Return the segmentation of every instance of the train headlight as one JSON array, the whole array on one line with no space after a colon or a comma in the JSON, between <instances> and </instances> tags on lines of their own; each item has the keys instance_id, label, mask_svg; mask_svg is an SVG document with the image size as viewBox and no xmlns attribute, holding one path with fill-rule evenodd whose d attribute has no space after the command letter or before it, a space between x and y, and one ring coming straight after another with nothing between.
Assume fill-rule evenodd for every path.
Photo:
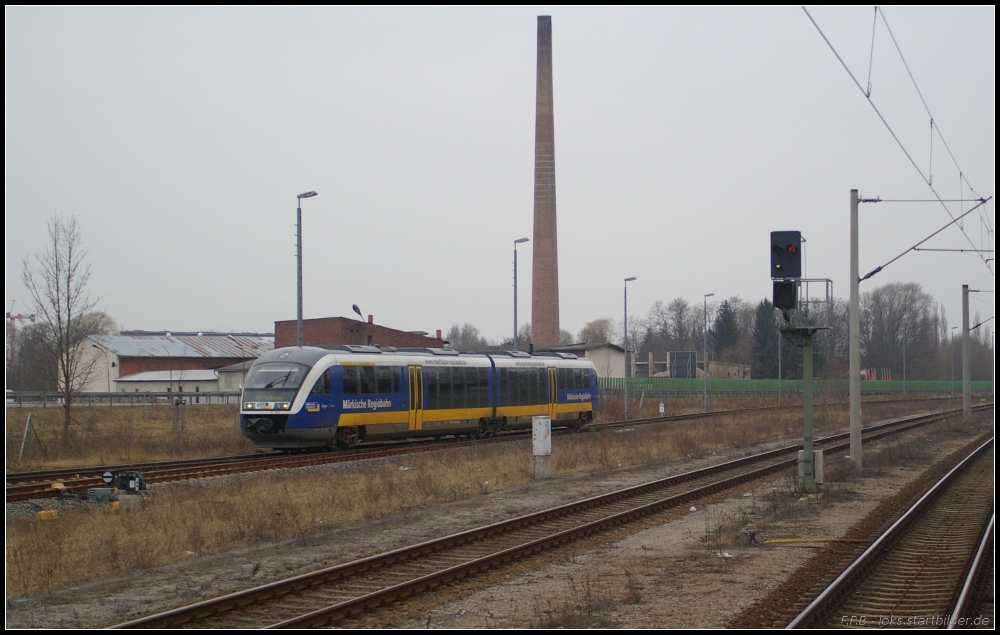
<instances>
[{"instance_id":1,"label":"train headlight","mask_svg":"<svg viewBox=\"0 0 1000 635\"><path fill-rule=\"evenodd\" d=\"M280 404L276 404L277 409L284 410L288 410L290 407L290 403L278 403Z\"/></svg>"}]
</instances>

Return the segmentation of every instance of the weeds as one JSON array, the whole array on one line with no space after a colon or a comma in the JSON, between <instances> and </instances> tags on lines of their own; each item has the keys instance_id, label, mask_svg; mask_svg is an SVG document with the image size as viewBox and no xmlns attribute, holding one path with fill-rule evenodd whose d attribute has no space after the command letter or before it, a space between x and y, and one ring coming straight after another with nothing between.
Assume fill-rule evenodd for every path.
<instances>
[{"instance_id":1,"label":"weeds","mask_svg":"<svg viewBox=\"0 0 1000 635\"><path fill-rule=\"evenodd\" d=\"M546 598L536 597L534 611L536 624L542 628L606 628L616 626L617 622L608 614L618 605L607 582L599 575L593 580L588 572L582 579L567 577L566 592L557 600Z\"/></svg>"},{"instance_id":2,"label":"weeds","mask_svg":"<svg viewBox=\"0 0 1000 635\"><path fill-rule=\"evenodd\" d=\"M181 457L207 457L251 452L253 448L238 432L237 405L139 405L134 406L96 407L82 407L75 410L69 443L62 443L62 412L56 408L10 408L6 410L6 469L19 471L90 465L123 464L171 459ZM32 413L32 426L38 438L29 433L26 442L24 436L28 413ZM23 457L20 451L24 440Z\"/></svg>"},{"instance_id":3,"label":"weeds","mask_svg":"<svg viewBox=\"0 0 1000 635\"><path fill-rule=\"evenodd\" d=\"M756 486L745 492L737 505L729 507L715 505L708 507L704 518L705 530L701 540L709 552L720 554L727 548L745 547L749 541L749 534L746 529L748 525L757 525L754 531L759 532L778 521L794 517L801 513L801 506L794 505L797 499L797 487L794 478L789 476L772 483Z\"/></svg>"},{"instance_id":4,"label":"weeds","mask_svg":"<svg viewBox=\"0 0 1000 635\"><path fill-rule=\"evenodd\" d=\"M360 521L386 518L395 513L525 485L533 480L530 444L521 442L409 456L382 463L352 466L337 472L288 471L271 474L218 479L192 487L152 488L142 509L114 514L105 508L63 515L54 521L21 516L7 518L7 598L51 591L65 585L179 561L197 554L216 553L269 540L304 539L315 532ZM727 424L720 419L644 426L631 429L558 436L553 441L553 472L558 476L610 470L708 454L723 447L742 447L785 436L799 421L792 411L765 411L756 415L744 414ZM173 408L124 407L87 409L87 455L61 455L46 467L103 461L152 460L174 455ZM751 519L759 525L794 513L794 478L777 488L753 490L741 512L715 515L705 529L705 545L717 550L739 541L739 531ZM181 445L184 456L226 454L249 449L244 443L234 444L234 407L202 406L186 410ZM573 581L570 590L578 600L537 609L553 626L581 614L593 620L604 597L627 603L641 602L641 586L628 569L613 595L601 579ZM8 410L7 443L8 468L44 467L40 458L27 452L24 463L15 461L28 412L12 409ZM32 417L44 444L56 450L60 423L52 408L49 416ZM918 446L867 455L867 465L880 465L879 461L904 461L923 450ZM827 425L838 425L835 416Z\"/></svg>"}]
</instances>

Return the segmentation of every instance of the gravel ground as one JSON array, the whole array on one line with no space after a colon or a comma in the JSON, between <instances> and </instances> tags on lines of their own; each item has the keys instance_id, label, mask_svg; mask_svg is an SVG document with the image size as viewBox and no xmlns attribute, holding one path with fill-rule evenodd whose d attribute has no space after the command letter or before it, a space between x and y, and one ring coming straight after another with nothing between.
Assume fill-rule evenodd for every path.
<instances>
[{"instance_id":1,"label":"gravel ground","mask_svg":"<svg viewBox=\"0 0 1000 635\"><path fill-rule=\"evenodd\" d=\"M517 563L458 586L450 586L402 609L379 612L353 625L361 627L466 628L547 626L606 627L722 627L740 611L773 590L814 553L821 543L773 545L767 539L838 537L885 498L916 478L931 461L930 457L901 467L880 469L876 474L829 485L824 496L788 499L789 477L754 485L739 493L659 515L629 529L618 529L525 562ZM730 459L744 453L722 453L653 467L537 482L523 487L283 541L216 555L193 554L184 562L57 590L49 594L7 601L7 628L90 628L115 624L135 617L507 518ZM935 456L942 456L968 442L970 436L934 438ZM738 530L750 521L758 525L757 541L765 544L746 546ZM778 519L767 520L767 508L777 508ZM8 506L7 514L35 510ZM736 544L722 544L727 536L737 536ZM993 427L992 413L983 426Z\"/></svg>"}]
</instances>

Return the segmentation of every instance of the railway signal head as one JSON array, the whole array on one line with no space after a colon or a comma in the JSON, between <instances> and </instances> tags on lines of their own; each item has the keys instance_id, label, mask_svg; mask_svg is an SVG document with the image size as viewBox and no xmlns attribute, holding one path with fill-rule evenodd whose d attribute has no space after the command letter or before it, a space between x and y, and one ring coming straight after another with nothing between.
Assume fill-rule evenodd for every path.
<instances>
[{"instance_id":1,"label":"railway signal head","mask_svg":"<svg viewBox=\"0 0 1000 635\"><path fill-rule=\"evenodd\" d=\"M771 277L775 279L797 278L801 277L801 233L797 231L776 231L771 233Z\"/></svg>"},{"instance_id":2,"label":"railway signal head","mask_svg":"<svg viewBox=\"0 0 1000 635\"><path fill-rule=\"evenodd\" d=\"M795 281L774 280L773 283L773 296L772 301L775 308L782 310L785 320L789 322L789 311L796 308L797 300L797 291L798 283Z\"/></svg>"}]
</instances>

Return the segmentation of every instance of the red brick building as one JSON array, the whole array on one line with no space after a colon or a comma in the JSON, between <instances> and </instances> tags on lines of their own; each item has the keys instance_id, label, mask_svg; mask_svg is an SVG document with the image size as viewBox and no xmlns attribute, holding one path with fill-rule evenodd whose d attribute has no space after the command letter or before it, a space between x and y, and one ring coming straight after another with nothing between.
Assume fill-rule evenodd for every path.
<instances>
[{"instance_id":1,"label":"red brick building","mask_svg":"<svg viewBox=\"0 0 1000 635\"><path fill-rule=\"evenodd\" d=\"M342 317L303 319L303 346L360 345L387 346L400 348L407 347L443 348L446 342L441 337L441 330L437 331L436 337L429 337L427 333L402 331L374 324L370 315L368 322ZM287 320L275 322L275 348L297 346L297 320Z\"/></svg>"}]
</instances>

